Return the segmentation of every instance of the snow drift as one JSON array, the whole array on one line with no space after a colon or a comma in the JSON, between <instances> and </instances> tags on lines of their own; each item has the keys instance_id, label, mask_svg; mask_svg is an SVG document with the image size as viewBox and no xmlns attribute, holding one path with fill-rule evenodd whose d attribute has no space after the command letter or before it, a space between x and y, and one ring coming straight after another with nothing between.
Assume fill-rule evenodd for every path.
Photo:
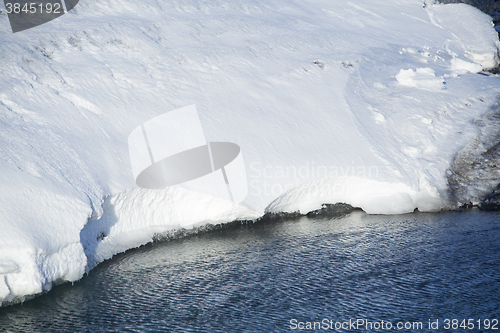
<instances>
[{"instance_id":1,"label":"snow drift","mask_svg":"<svg viewBox=\"0 0 500 333\"><path fill-rule=\"evenodd\" d=\"M434 212L450 204L445 176L457 153L481 132L473 120L484 115L496 100L500 87L498 78L476 73L498 66L498 41L489 16L470 6L458 4L440 5L411 0L361 1L214 1L138 1L88 0L64 16L36 28L12 35L6 15L0 15L0 227L0 302L9 302L50 289L53 283L78 280L91 267L114 254L150 241L154 234L211 223L256 218L266 211L307 211L320 208L323 203L345 202L376 214L399 214L418 210ZM234 142L242 148L250 191L242 207L180 189L136 190L128 155L127 137L134 128L157 115L195 103L208 141Z\"/></svg>"}]
</instances>

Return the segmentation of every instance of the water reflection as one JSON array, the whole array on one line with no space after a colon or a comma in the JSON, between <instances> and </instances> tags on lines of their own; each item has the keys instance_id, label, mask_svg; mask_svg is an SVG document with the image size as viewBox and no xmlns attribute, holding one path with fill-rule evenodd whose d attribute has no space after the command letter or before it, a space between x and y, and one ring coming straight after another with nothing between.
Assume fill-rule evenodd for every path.
<instances>
[{"instance_id":1,"label":"water reflection","mask_svg":"<svg viewBox=\"0 0 500 333\"><path fill-rule=\"evenodd\" d=\"M500 264L500 213L474 212L427 214L411 214L399 216L370 216L360 212L333 219L302 219L241 226L148 246L120 255L100 265L78 283L59 286L47 294L24 304L0 309L0 327L9 331L39 332L74 331L276 332L288 331L291 318L306 321L333 319L412 320L425 322L438 318L491 318L498 315L500 279L498 275Z\"/></svg>"}]
</instances>

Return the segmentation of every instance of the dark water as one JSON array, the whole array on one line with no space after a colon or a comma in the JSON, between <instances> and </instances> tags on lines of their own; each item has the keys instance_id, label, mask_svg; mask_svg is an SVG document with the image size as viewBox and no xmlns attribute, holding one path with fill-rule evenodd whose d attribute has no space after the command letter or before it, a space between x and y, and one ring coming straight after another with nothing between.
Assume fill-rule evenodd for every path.
<instances>
[{"instance_id":1,"label":"dark water","mask_svg":"<svg viewBox=\"0 0 500 333\"><path fill-rule=\"evenodd\" d=\"M422 329L392 330L361 327L336 331L397 332L494 332L500 330L500 322L493 331L495 321L491 321L489 330L484 329L485 319L500 319L500 213L471 212L435 214L412 214L397 216L370 216L360 212L333 219L303 219L234 227L202 235L155 244L120 255L100 265L78 283L57 286L47 294L25 303L0 309L0 332L99 332L285 332L298 331L299 322L330 320L334 323L360 319L376 322L422 322ZM454 319L473 319L476 329L466 330L461 328L445 330L445 318ZM428 320L439 320L439 330L428 330ZM480 331L477 320L482 320Z\"/></svg>"}]
</instances>

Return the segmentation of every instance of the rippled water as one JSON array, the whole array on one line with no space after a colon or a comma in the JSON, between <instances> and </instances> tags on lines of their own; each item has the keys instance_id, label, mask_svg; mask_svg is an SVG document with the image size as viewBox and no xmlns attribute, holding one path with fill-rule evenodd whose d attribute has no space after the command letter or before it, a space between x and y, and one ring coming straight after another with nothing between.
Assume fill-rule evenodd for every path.
<instances>
[{"instance_id":1,"label":"rippled water","mask_svg":"<svg viewBox=\"0 0 500 333\"><path fill-rule=\"evenodd\" d=\"M44 295L23 304L0 309L0 331L41 332L109 331L122 332L291 332L290 319L304 322L324 320L342 321L365 319L375 321L408 322L421 321L426 332L429 319L439 319L440 331L444 331L444 318L500 319L500 213L469 211L438 214L411 214L399 216L370 216L360 212L333 219L302 219L237 226L205 234L156 244L130 251L100 265L78 283L61 285ZM389 331L361 328L357 331Z\"/></svg>"}]
</instances>

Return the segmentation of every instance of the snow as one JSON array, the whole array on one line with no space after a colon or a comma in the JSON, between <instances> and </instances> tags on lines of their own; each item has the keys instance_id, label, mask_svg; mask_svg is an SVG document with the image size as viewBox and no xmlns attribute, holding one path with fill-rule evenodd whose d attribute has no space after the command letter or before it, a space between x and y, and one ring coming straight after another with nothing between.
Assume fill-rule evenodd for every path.
<instances>
[{"instance_id":1,"label":"snow","mask_svg":"<svg viewBox=\"0 0 500 333\"><path fill-rule=\"evenodd\" d=\"M5 14L0 15L0 225L0 302L6 304L50 289L54 283L78 280L95 265L117 253L150 242L155 235L229 221L256 219L266 211L306 212L320 208L323 203L345 202L373 214L400 214L415 210L437 211L450 205L446 175L458 152L483 132L475 121L488 112L500 90L498 77L475 74L498 65L498 38L489 17L469 5L456 4L440 5L413 0L357 1L304 0L299 2L282 0L180 1L91 0L79 3L70 13L39 27L12 34ZM130 161L128 137L135 128L155 117L195 103L207 142L231 142L240 146L247 174L249 193L241 205L178 188L159 190L137 189Z\"/></svg>"},{"instance_id":2,"label":"snow","mask_svg":"<svg viewBox=\"0 0 500 333\"><path fill-rule=\"evenodd\" d=\"M163 234L173 230L189 229L207 224L218 224L232 221L257 219L261 216L259 212L225 200L208 196L204 194L190 191L180 188L171 187L166 189L151 190L147 189L134 189L125 191L109 197L104 201L104 215L90 219L81 232L80 237L89 261L88 269L92 268L98 263L110 258L117 253L123 252L130 248L146 244L157 234Z\"/></svg>"},{"instance_id":3,"label":"snow","mask_svg":"<svg viewBox=\"0 0 500 333\"><path fill-rule=\"evenodd\" d=\"M436 77L434 69L429 68L417 68L415 72L412 68L407 70L401 69L400 71L396 76L397 81L401 84L406 86L419 88L420 89L424 89L438 91L444 89L444 82L443 78Z\"/></svg>"},{"instance_id":4,"label":"snow","mask_svg":"<svg viewBox=\"0 0 500 333\"><path fill-rule=\"evenodd\" d=\"M446 5L430 6L428 11L433 23L437 26L451 32L455 39L450 41L449 45L449 51L454 52L458 55L465 51L465 56L474 62L481 65L485 69L491 69L498 66L498 35L494 29L492 19L489 15L483 13L477 9L465 4L450 4Z\"/></svg>"},{"instance_id":5,"label":"snow","mask_svg":"<svg viewBox=\"0 0 500 333\"><path fill-rule=\"evenodd\" d=\"M465 74L468 72L474 73L478 73L482 71L482 67L480 64L471 62L456 58L455 58L451 60L451 71L456 73L459 74Z\"/></svg>"},{"instance_id":6,"label":"snow","mask_svg":"<svg viewBox=\"0 0 500 333\"><path fill-rule=\"evenodd\" d=\"M401 214L410 212L417 208L421 211L432 212L438 211L443 207L443 203L435 189L428 185L422 187L417 191L403 183L388 183L357 177L346 176L326 179L298 186L288 191L270 204L266 209L267 212L275 213L282 212L293 212L298 211L304 214L317 209L324 203L332 203L347 202L355 207L359 207L369 214Z\"/></svg>"}]
</instances>

